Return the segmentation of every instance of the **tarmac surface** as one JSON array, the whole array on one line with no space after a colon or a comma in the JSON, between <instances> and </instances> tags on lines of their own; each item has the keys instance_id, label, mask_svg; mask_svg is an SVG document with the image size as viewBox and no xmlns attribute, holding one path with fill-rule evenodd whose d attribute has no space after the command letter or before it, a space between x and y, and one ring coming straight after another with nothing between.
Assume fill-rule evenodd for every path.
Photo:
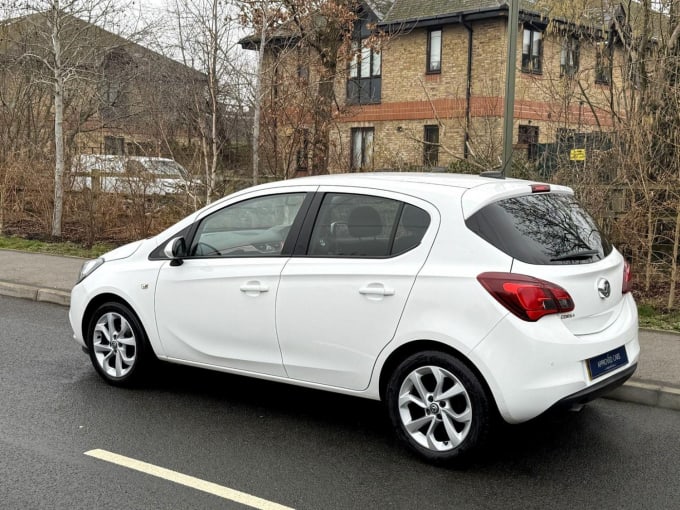
<instances>
[{"instance_id":1,"label":"tarmac surface","mask_svg":"<svg viewBox=\"0 0 680 510\"><path fill-rule=\"evenodd\" d=\"M680 410L680 334L655 330L641 329L639 335L641 353L637 371L628 382L607 396L612 399L671 409ZM15 297L53 303L64 306L69 306L70 291L76 281L84 259L79 258L30 253L8 250L0 250L0 295Z\"/></svg>"}]
</instances>

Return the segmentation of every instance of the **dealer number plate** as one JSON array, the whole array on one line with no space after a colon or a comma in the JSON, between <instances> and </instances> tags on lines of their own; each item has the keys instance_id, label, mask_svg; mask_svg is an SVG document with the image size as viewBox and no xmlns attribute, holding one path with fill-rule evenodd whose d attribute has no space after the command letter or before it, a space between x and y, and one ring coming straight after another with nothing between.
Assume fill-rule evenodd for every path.
<instances>
[{"instance_id":1,"label":"dealer number plate","mask_svg":"<svg viewBox=\"0 0 680 510\"><path fill-rule=\"evenodd\" d=\"M625 345L587 360L589 373L591 380L602 376L618 368L627 364L628 362Z\"/></svg>"}]
</instances>

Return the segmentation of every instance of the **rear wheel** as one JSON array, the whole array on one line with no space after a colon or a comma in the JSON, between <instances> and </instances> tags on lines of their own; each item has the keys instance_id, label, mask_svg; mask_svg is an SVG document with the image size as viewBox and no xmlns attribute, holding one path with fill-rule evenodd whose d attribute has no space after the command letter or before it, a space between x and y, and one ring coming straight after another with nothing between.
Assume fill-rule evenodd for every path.
<instances>
[{"instance_id":1,"label":"rear wheel","mask_svg":"<svg viewBox=\"0 0 680 510\"><path fill-rule=\"evenodd\" d=\"M125 305L115 302L109 302L99 307L92 316L88 326L87 339L91 361L96 370L108 383L118 386L129 386L139 382L153 355L149 346L145 332L135 314Z\"/></svg>"},{"instance_id":2,"label":"rear wheel","mask_svg":"<svg viewBox=\"0 0 680 510\"><path fill-rule=\"evenodd\" d=\"M462 459L483 442L488 433L490 422L489 400L483 387L478 378L467 366L451 355L436 351L428 351L413 355L405 360L397 367L388 383L386 397L389 415L398 436L409 448L428 460L437 463L446 463Z\"/></svg>"}]
</instances>

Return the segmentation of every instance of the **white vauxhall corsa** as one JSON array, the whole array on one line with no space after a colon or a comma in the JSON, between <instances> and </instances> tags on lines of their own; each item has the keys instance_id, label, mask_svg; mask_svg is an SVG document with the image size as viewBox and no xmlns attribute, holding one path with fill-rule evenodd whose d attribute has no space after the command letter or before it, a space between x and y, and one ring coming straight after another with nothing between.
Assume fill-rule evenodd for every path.
<instances>
[{"instance_id":1,"label":"white vauxhall corsa","mask_svg":"<svg viewBox=\"0 0 680 510\"><path fill-rule=\"evenodd\" d=\"M636 369L639 353L637 311L630 289L630 267L576 201L570 188L518 180L447 174L379 173L311 177L262 185L230 195L197 212L153 238L129 244L85 264L71 297L70 319L77 341L86 349L97 372L112 385L128 385L141 379L153 358L385 401L398 438L429 461L442 462L462 457L483 442L495 414L512 423L527 421L554 406L578 406L624 383Z\"/></svg>"}]
</instances>

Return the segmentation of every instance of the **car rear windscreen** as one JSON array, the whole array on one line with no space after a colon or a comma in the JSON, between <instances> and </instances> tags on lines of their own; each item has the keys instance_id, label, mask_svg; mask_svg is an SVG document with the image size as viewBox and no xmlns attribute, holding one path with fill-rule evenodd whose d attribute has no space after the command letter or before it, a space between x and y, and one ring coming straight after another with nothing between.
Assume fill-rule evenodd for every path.
<instances>
[{"instance_id":1,"label":"car rear windscreen","mask_svg":"<svg viewBox=\"0 0 680 510\"><path fill-rule=\"evenodd\" d=\"M541 193L500 200L484 207L465 221L469 229L505 253L525 263L543 265L591 263L602 259L611 253L612 247L590 216L580 205L572 195L552 193Z\"/></svg>"}]
</instances>

